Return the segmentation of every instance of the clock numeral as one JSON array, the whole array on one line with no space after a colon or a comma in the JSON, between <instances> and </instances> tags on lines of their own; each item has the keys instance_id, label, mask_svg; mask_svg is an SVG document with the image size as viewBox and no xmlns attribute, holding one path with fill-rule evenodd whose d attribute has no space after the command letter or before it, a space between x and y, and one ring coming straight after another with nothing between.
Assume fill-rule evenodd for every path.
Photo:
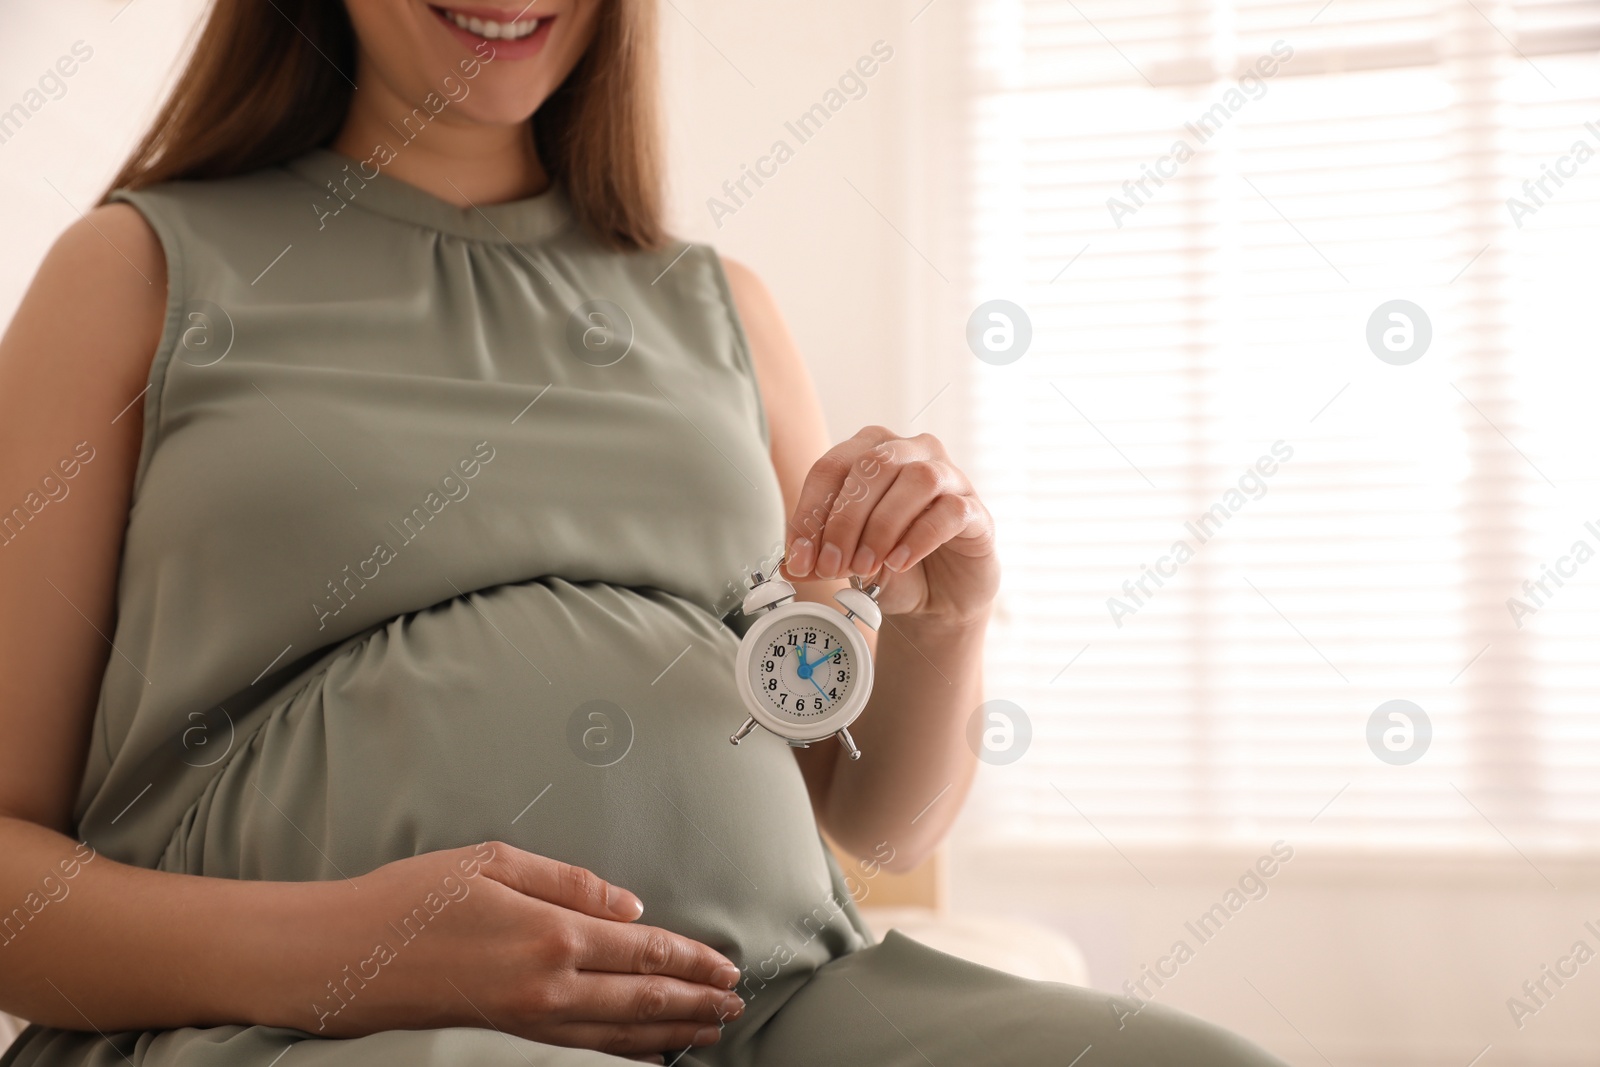
<instances>
[{"instance_id":1,"label":"clock numeral","mask_svg":"<svg viewBox=\"0 0 1600 1067\"><path fill-rule=\"evenodd\" d=\"M775 691L778 685L776 677L768 680L767 688L771 691Z\"/></svg>"},{"instance_id":2,"label":"clock numeral","mask_svg":"<svg viewBox=\"0 0 1600 1067\"><path fill-rule=\"evenodd\" d=\"M834 700L838 699L837 696L837 689L830 689L828 695L830 699Z\"/></svg>"},{"instance_id":3,"label":"clock numeral","mask_svg":"<svg viewBox=\"0 0 1600 1067\"><path fill-rule=\"evenodd\" d=\"M805 635L804 639L806 644L815 644L818 636L815 631L808 631Z\"/></svg>"},{"instance_id":4,"label":"clock numeral","mask_svg":"<svg viewBox=\"0 0 1600 1067\"><path fill-rule=\"evenodd\" d=\"M797 635L792 633L787 636L787 645L794 646L798 644Z\"/></svg>"},{"instance_id":5,"label":"clock numeral","mask_svg":"<svg viewBox=\"0 0 1600 1067\"><path fill-rule=\"evenodd\" d=\"M785 646L781 645L775 645L773 651L773 655L778 658L782 658L785 654Z\"/></svg>"},{"instance_id":6,"label":"clock numeral","mask_svg":"<svg viewBox=\"0 0 1600 1067\"><path fill-rule=\"evenodd\" d=\"M842 669L837 672L836 680L841 683L846 682L846 672Z\"/></svg>"}]
</instances>

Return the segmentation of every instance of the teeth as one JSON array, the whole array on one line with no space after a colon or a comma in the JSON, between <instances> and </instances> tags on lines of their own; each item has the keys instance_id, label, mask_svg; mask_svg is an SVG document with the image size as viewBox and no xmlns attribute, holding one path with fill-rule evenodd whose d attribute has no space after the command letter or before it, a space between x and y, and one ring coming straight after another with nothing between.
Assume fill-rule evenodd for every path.
<instances>
[{"instance_id":1,"label":"teeth","mask_svg":"<svg viewBox=\"0 0 1600 1067\"><path fill-rule=\"evenodd\" d=\"M476 35L489 39L516 40L529 36L537 30L541 20L535 17L504 24L494 21L487 21L445 9L445 14L455 25Z\"/></svg>"}]
</instances>

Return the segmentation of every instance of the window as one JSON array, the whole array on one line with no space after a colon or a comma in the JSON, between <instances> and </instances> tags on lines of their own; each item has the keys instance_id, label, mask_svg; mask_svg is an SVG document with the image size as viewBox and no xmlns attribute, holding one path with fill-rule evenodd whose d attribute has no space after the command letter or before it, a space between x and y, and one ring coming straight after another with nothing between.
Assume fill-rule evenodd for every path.
<instances>
[{"instance_id":1,"label":"window","mask_svg":"<svg viewBox=\"0 0 1600 1067\"><path fill-rule=\"evenodd\" d=\"M1290 832L1375 848L1568 850L1600 847L1600 341L1600 3L1413 0L984 0L972 20L977 92L971 106L972 302L1012 299L1030 314L1033 347L1014 364L978 366L972 432L981 482L1000 523L1006 588L990 641L988 695L1020 705L1032 725L1031 747L1020 761L984 769L973 810L986 839L1159 845L1261 841ZM1411 714L1413 763L1385 762L1368 743L1368 720L1391 699L1421 707L1432 734ZM1376 746L1400 759L1406 721L1383 714Z\"/></svg>"}]
</instances>

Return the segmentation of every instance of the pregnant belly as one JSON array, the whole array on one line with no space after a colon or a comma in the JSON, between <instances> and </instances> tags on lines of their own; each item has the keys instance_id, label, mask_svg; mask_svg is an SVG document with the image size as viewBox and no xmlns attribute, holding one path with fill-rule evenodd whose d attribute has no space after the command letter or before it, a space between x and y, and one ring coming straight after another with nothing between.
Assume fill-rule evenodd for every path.
<instances>
[{"instance_id":1,"label":"pregnant belly","mask_svg":"<svg viewBox=\"0 0 1600 1067\"><path fill-rule=\"evenodd\" d=\"M297 689L214 781L175 838L162 866L201 875L296 881L358 875L397 858L494 839L584 867L634 891L645 903L644 921L702 940L749 968L782 952L787 970L806 969L858 944L847 919L828 903L836 891L795 761L785 745L760 730L736 749L727 740L744 716L730 667L737 638L705 612L666 594L550 580L498 587L399 618L351 647Z\"/></svg>"}]
</instances>

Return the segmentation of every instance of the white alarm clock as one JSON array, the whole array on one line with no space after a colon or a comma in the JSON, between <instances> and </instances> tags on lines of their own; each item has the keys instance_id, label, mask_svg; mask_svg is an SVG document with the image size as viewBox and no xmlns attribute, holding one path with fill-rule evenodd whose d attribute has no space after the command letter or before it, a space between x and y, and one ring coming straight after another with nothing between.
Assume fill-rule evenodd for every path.
<instances>
[{"instance_id":1,"label":"white alarm clock","mask_svg":"<svg viewBox=\"0 0 1600 1067\"><path fill-rule=\"evenodd\" d=\"M735 746L759 724L797 748L836 735L854 760L861 755L847 729L867 705L873 682L873 663L866 639L855 623L876 631L881 623L876 584L864 587L858 577L834 596L840 610L826 605L795 601L796 590L775 571L769 578L756 571L752 588L742 603L745 616L759 616L741 640L736 658L736 682L750 716L730 739Z\"/></svg>"}]
</instances>

